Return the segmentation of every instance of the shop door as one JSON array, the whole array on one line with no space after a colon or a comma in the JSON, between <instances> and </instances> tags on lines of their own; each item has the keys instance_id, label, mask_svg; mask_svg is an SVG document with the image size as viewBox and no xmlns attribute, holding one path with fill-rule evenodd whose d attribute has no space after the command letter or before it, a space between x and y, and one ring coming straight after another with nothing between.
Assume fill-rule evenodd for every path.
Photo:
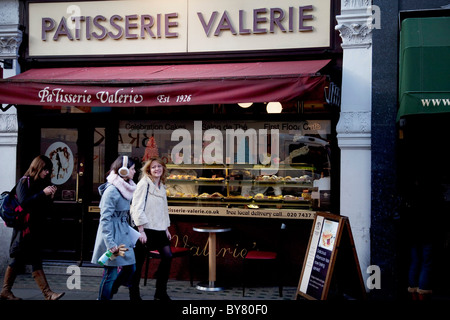
<instances>
[{"instance_id":1,"label":"shop door","mask_svg":"<svg viewBox=\"0 0 450 320\"><path fill-rule=\"evenodd\" d=\"M98 207L99 196L97 190L98 184L105 182L105 128L41 128L41 153L49 157L53 163L52 182L58 189L55 195L54 202L46 217L43 248L45 260L86 262L90 260L99 218L98 212L89 208Z\"/></svg>"}]
</instances>

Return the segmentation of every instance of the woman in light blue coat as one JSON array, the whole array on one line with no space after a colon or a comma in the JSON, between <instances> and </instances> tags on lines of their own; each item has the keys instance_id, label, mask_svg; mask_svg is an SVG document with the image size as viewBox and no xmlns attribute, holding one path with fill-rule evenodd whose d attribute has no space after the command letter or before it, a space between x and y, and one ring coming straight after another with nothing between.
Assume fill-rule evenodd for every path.
<instances>
[{"instance_id":1,"label":"woman in light blue coat","mask_svg":"<svg viewBox=\"0 0 450 320\"><path fill-rule=\"evenodd\" d=\"M100 208L100 222L98 228L92 260L92 263L97 263L99 259L108 249L114 254L104 265L105 268L99 291L99 300L110 300L117 291L121 284L127 284L131 278L135 270L135 260L133 239L129 224L129 214L130 204L136 185L132 179L135 173L135 164L126 156L120 156L111 164L111 169L107 178L107 182L99 187L99 191L101 195ZM118 273L118 267L122 268Z\"/></svg>"}]
</instances>

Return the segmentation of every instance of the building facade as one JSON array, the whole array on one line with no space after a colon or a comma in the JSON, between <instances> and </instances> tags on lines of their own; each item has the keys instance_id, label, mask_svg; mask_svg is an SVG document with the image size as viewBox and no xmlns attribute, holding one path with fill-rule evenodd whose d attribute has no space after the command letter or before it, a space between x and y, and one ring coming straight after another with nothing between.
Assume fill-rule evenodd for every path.
<instances>
[{"instance_id":1,"label":"building facade","mask_svg":"<svg viewBox=\"0 0 450 320\"><path fill-rule=\"evenodd\" d=\"M382 273L381 290L372 291L384 300L388 296L392 298L405 297L406 293L407 283L409 252L408 240L404 239L401 231L405 224L399 212L403 189L401 183L407 176L416 175L415 171L421 172L418 168L406 174L402 171L411 158L405 162L404 154L398 129L397 115L399 103L399 55L400 36L401 30L400 17L408 12L419 17L426 17L432 11L440 15L448 15L448 1L373 1L373 4L380 8L381 18L381 28L373 31L372 114L372 145L371 184L372 188L371 199L371 263L380 266ZM441 247L437 250L436 269L443 262L441 258L448 256L448 248ZM448 285L448 279L435 277L434 284L445 292ZM429 162L434 156L425 153ZM431 213L425 213L429 219L434 219ZM427 145L418 141L414 145ZM442 32L435 30L436 34Z\"/></svg>"},{"instance_id":2,"label":"building facade","mask_svg":"<svg viewBox=\"0 0 450 320\"><path fill-rule=\"evenodd\" d=\"M0 18L0 60L2 64L2 77L6 78L20 73L20 67L18 61L19 51L19 47L22 42L22 33L20 26L19 1L3 1L0 5L2 14ZM3 104L0 116L0 148L2 155L2 161L4 161L7 174L0 180L1 190L8 190L15 184L17 164L17 146L18 126L16 109ZM0 236L2 243L9 243L12 232L2 224L1 229ZM3 272L6 268L6 263L9 258L9 252L3 249L0 254L1 263L0 272Z\"/></svg>"},{"instance_id":3,"label":"building facade","mask_svg":"<svg viewBox=\"0 0 450 320\"><path fill-rule=\"evenodd\" d=\"M339 103L332 103L333 95L328 95L329 100L324 102L305 98L293 105L284 104L283 108L297 109L296 115L289 115L276 121L271 120L271 126L280 125L292 116L288 124L305 123L311 120L329 127L329 131L310 134L323 137L332 144L331 174L324 173L331 178L332 203L328 210L349 217L362 274L373 297L396 298L402 295L404 280L404 258L401 253L405 248L398 239L397 218L399 192L397 177L397 129L398 21L399 11L435 9L445 5L445 1L392 1L342 0L330 2L333 15L328 22L325 16L320 23L330 23L331 42L325 45L317 43L308 48L299 50L296 45L289 47L290 40L282 40L287 49L282 51L283 61L302 60L315 61L328 59L332 61L323 71L340 90ZM134 153L145 149L149 154L161 148L161 141L152 137L161 137L155 126L175 113L182 112L174 124L184 125L182 109L156 109L158 122L149 121L155 113L148 108L110 111L103 107L100 113L93 113L86 124L93 130L69 132L75 121L85 121L82 115L73 113L73 109L67 108L67 116L59 109L56 116L50 105L41 110L45 116L28 107L17 109L5 102L2 107L8 110L0 113L0 155L2 162L8 165L6 179L0 180L1 190L9 190L28 164L33 154L47 151L62 129L49 123L54 115L72 138L64 140L71 147L76 145L76 140L95 141L95 147L83 156L87 158L98 158L101 166L86 163L86 170L96 173L84 182L84 188L89 189L105 177L98 172L105 171L107 164L118 152L142 158L147 154ZM37 67L64 67L68 61L75 66L92 66L100 61L80 52L72 59L70 53L58 51L59 59L47 59L60 48L46 48L23 43L21 48L23 26L28 24L29 5L39 2L5 1L0 5L5 13L0 19L1 58L3 62L3 79L21 73L21 67L29 71ZM271 62L278 51L237 52L246 44L251 48L257 44L236 43L234 48L227 47L226 40L211 46L225 46L215 55L201 55L203 51L212 50L201 43L193 43L189 63L210 62ZM219 114L204 115L205 110L192 108L191 122L206 118L204 131L228 124L219 118L246 120L246 125L257 114L241 115L241 109L234 109L226 104L211 105ZM214 29L214 13L203 15L203 31L214 32L249 33L244 24L233 30L231 16L222 14L219 25ZM286 219L294 244L304 252L311 224L293 219ZM36 36L50 43L50 37L68 37L68 30L55 18L55 26L50 19L42 23L42 29L53 30ZM172 55L163 52L152 56L162 64L182 64L186 60L175 46L165 50L172 50ZM252 218L239 220L234 227L247 229L248 225L256 225L255 229L269 230L267 221ZM305 9L301 9L304 19L302 35L308 32L310 9L305 1ZM298 278L303 257L299 257L287 272ZM259 126L274 118L259 113L257 124L251 124L255 130L267 129ZM81 219L96 213L94 204L82 210L75 207L75 212L82 212ZM5 243L9 242L10 230L2 226L0 230L0 238ZM53 259L70 260L74 258L55 249ZM138 134L144 134L143 145L150 148L138 149L134 144ZM184 220L174 213L181 229L190 227L191 220ZM369 266L379 266L380 278L372 278ZM107 55L101 65L112 66L119 64ZM135 58L121 60L129 66L143 64ZM6 264L8 254L5 249L0 254L2 269ZM175 38L174 28L166 27L164 36ZM63 195L70 201L80 203L71 191ZM46 123L31 129L33 119L41 119ZM96 219L91 219L82 228L95 228ZM274 9L272 25L281 28ZM78 179L83 172L78 165L84 160L80 156L77 160ZM90 244L77 244L76 252L86 252L82 247ZM152 127L144 133L137 128L143 125ZM315 105L320 105L325 112L315 112ZM237 252L240 242L229 247ZM253 26L253 31L261 29L257 21ZM130 54L125 51L116 53L126 57ZM283 13L289 18L291 12L287 8ZM326 50L310 49L327 46ZM125 50L109 47L105 50ZM224 239L230 242L239 242L234 239ZM123 140L117 144L115 136ZM71 220L79 220L75 213ZM258 239L258 231L251 234ZM30 142L37 146L29 149ZM112 120L114 127L107 127ZM129 37L134 37L134 32L130 32ZM304 212L300 208L295 214ZM82 107L76 112L84 112Z\"/></svg>"}]
</instances>

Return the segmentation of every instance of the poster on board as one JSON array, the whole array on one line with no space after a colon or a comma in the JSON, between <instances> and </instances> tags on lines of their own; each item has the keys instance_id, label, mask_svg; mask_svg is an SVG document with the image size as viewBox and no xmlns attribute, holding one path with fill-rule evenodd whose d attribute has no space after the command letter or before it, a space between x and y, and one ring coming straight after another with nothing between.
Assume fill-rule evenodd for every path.
<instances>
[{"instance_id":1,"label":"poster on board","mask_svg":"<svg viewBox=\"0 0 450 320\"><path fill-rule=\"evenodd\" d=\"M315 300L326 300L330 290L331 283L342 282L339 288L342 294L350 295L356 298L365 298L365 290L348 218L337 215L325 213L317 213L313 225L301 275L298 286L297 293L297 298L301 296L308 299ZM345 263L345 268L340 267Z\"/></svg>"}]
</instances>

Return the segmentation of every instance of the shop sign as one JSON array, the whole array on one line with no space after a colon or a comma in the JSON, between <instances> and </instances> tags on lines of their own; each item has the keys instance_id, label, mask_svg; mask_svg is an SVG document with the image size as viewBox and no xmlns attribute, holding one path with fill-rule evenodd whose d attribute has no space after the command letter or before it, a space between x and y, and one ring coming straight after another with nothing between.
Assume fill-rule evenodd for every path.
<instances>
[{"instance_id":1,"label":"shop sign","mask_svg":"<svg viewBox=\"0 0 450 320\"><path fill-rule=\"evenodd\" d=\"M316 212L312 228L307 252L305 256L296 296L297 300L301 296L310 300L326 300L330 298L336 300L345 296L352 301L357 299L366 300L366 292L353 237L348 217L329 213L320 212ZM339 290L331 290L329 289L339 288Z\"/></svg>"},{"instance_id":2,"label":"shop sign","mask_svg":"<svg viewBox=\"0 0 450 320\"><path fill-rule=\"evenodd\" d=\"M57 2L29 3L29 56L85 56L177 53L260 50L322 48L330 46L331 1L327 0L316 1L308 0L230 0L226 1L212 0L132 1L113 1Z\"/></svg>"},{"instance_id":3,"label":"shop sign","mask_svg":"<svg viewBox=\"0 0 450 320\"><path fill-rule=\"evenodd\" d=\"M168 211L170 215L184 215L193 216L216 217L257 218L267 218L297 220L315 220L316 212L304 209L269 209L271 208L263 209L250 209L218 207L218 206L213 207L193 206L172 206L168 205ZM101 209L97 206L89 206L89 212L94 212L99 213Z\"/></svg>"},{"instance_id":4,"label":"shop sign","mask_svg":"<svg viewBox=\"0 0 450 320\"><path fill-rule=\"evenodd\" d=\"M295 220L313 220L315 217L315 212L309 210L289 209L248 209L236 208L214 207L202 207L194 206L190 207L186 206L169 206L169 214L174 215L189 215L204 216L227 217L264 218L292 219Z\"/></svg>"}]
</instances>

